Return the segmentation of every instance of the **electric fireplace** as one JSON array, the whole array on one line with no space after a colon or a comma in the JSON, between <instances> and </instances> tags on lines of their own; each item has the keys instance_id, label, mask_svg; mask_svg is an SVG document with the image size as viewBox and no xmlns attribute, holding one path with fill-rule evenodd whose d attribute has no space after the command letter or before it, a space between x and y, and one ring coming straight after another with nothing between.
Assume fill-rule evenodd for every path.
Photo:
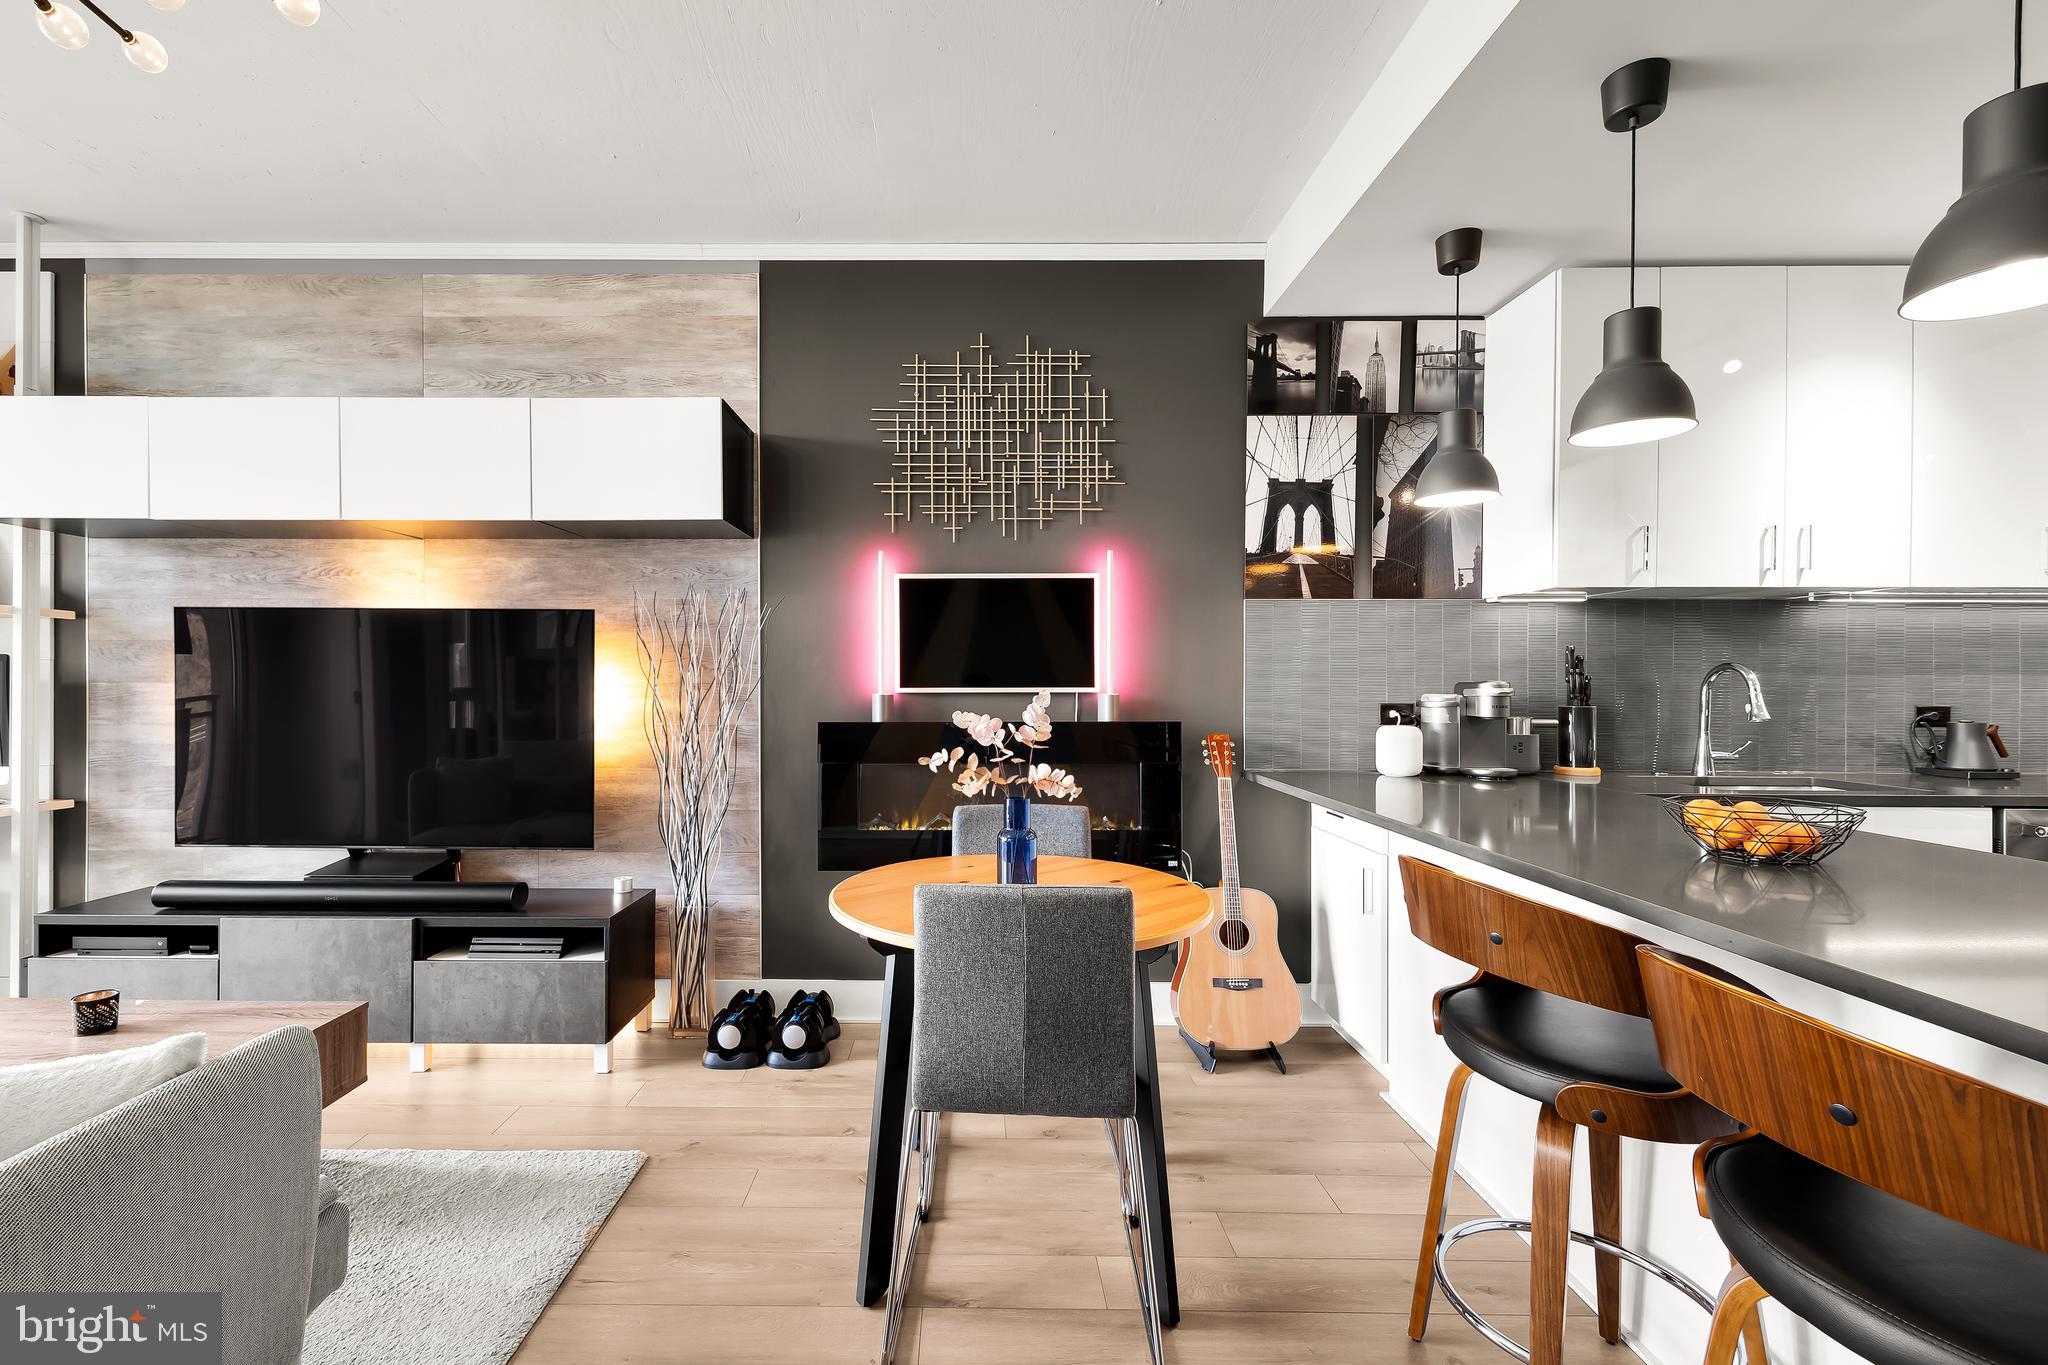
<instances>
[{"instance_id":1,"label":"electric fireplace","mask_svg":"<svg viewBox=\"0 0 2048 1365\"><path fill-rule=\"evenodd\" d=\"M953 773L929 771L918 762L942 748L972 747L963 732L944 722L824 722L819 724L820 804L818 867L826 871L860 870L916 858L943 856L951 852L951 816L955 806L993 799L962 797L951 789ZM1060 722L1036 759L1073 772L1091 816L1093 856L1177 872L1181 833L1180 727L1178 722Z\"/></svg>"}]
</instances>

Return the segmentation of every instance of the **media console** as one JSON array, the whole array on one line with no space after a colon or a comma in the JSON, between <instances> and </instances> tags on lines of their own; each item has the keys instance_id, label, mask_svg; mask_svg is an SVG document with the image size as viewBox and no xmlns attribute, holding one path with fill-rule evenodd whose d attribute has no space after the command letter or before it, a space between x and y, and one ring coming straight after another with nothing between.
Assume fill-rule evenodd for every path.
<instances>
[{"instance_id":1,"label":"media console","mask_svg":"<svg viewBox=\"0 0 2048 1365\"><path fill-rule=\"evenodd\" d=\"M225 913L157 907L147 887L35 915L33 954L21 963L23 994L62 998L93 989L114 988L133 998L253 1000L365 1000L369 1006L370 1041L412 1043L414 1069L430 1066L432 1043L575 1043L593 1046L598 1071L609 1070L609 1043L629 1024L647 1028L655 973L655 896L652 890L534 889L521 909L480 911L415 903L392 907L310 906L283 898ZM471 958L467 950L472 935L509 933L557 935L565 942L561 958ZM164 938L163 956L80 955L75 941L125 933ZM419 898L427 884L402 884L410 897ZM441 889L458 894L462 882Z\"/></svg>"}]
</instances>

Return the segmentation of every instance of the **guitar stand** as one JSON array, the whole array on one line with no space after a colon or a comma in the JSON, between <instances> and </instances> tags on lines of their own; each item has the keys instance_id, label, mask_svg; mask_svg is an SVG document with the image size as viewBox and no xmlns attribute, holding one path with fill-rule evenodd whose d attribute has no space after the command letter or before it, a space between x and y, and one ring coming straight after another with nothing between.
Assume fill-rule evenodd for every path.
<instances>
[{"instance_id":1,"label":"guitar stand","mask_svg":"<svg viewBox=\"0 0 2048 1365\"><path fill-rule=\"evenodd\" d=\"M1193 1053L1206 1073L1214 1073L1217 1063L1217 1050L1214 1046L1200 1043L1182 1028L1177 1030L1181 1039ZM1286 1062L1277 1044L1268 1044L1260 1053L1272 1063L1280 1074L1287 1074Z\"/></svg>"}]
</instances>

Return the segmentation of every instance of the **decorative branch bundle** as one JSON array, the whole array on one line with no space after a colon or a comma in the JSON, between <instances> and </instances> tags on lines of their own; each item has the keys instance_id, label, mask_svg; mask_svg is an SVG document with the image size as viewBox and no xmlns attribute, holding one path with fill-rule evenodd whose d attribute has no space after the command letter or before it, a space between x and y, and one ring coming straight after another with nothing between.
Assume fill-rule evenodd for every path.
<instances>
[{"instance_id":1,"label":"decorative branch bundle","mask_svg":"<svg viewBox=\"0 0 2048 1365\"><path fill-rule=\"evenodd\" d=\"M635 596L636 639L646 688L644 725L659 784L658 820L674 890L671 912L671 1033L700 1033L707 1029L712 1013L712 880L736 778L740 726L760 681L759 637L768 616L745 591L721 592L693 589L674 599Z\"/></svg>"}]
</instances>

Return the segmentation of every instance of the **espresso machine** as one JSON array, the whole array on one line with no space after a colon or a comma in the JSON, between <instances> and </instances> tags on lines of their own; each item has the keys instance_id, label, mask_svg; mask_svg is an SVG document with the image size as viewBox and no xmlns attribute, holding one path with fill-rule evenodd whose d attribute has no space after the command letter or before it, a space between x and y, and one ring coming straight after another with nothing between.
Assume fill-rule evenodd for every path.
<instances>
[{"instance_id":1,"label":"espresso machine","mask_svg":"<svg viewBox=\"0 0 2048 1365\"><path fill-rule=\"evenodd\" d=\"M1423 771L1493 780L1508 779L1540 771L1540 738L1536 730L1556 723L1511 715L1514 687L1503 680L1460 682L1453 691L1422 694L1418 710L1424 745Z\"/></svg>"}]
</instances>

